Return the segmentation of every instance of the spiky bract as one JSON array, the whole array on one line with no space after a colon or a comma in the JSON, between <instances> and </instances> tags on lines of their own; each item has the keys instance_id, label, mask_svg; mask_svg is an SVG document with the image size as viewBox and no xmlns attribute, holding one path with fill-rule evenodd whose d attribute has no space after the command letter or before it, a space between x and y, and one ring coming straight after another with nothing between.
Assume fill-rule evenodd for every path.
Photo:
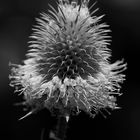
<instances>
[{"instance_id":1,"label":"spiky bract","mask_svg":"<svg viewBox=\"0 0 140 140\"><path fill-rule=\"evenodd\" d=\"M69 3L69 0L59 0L58 7L58 11L53 8L49 11L50 14L43 13L41 19L37 19L39 25L34 28L34 32L31 37L32 39L29 51L27 54L27 59L25 60L23 65L17 65L13 64L12 73L10 76L11 80L11 86L15 86L17 91L23 93L25 101L24 103L32 107L30 114L40 109L45 108L52 110L52 109L56 109L63 113L67 114L73 111L79 112L81 110L93 115L97 113L100 109L109 108L113 109L117 108L116 101L115 95L120 95L119 91L120 87L119 83L123 82L125 75L120 73L126 69L126 64L123 64L123 61L118 61L110 65L109 59L111 55L110 51L107 47L109 44L109 37L107 34L110 30L107 29L108 25L104 23L99 23L99 22L103 16L96 17L94 14L97 10L94 10L90 15L88 7L88 0L83 0L80 4L75 0Z\"/></svg>"}]
</instances>

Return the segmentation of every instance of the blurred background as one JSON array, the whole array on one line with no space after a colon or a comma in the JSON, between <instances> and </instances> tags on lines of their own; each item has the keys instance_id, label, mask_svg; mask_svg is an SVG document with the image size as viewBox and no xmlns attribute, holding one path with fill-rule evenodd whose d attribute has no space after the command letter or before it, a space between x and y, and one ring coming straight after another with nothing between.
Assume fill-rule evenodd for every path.
<instances>
[{"instance_id":1,"label":"blurred background","mask_svg":"<svg viewBox=\"0 0 140 140\"><path fill-rule=\"evenodd\" d=\"M110 47L112 50L112 62L123 58L128 64L128 70L124 73L127 75L126 80L122 86L122 91L124 94L118 98L118 105L123 108L120 110L111 111L111 115L106 114L107 118L105 119L101 114L97 115L94 119L90 118L87 114L82 113L78 116L72 118L69 123L68 134L68 139L73 140L82 139L87 140L91 139L96 140L96 139L100 140L104 139L113 140L140 140L140 72L140 57L139 59L140 53L140 0L97 0L98 4L94 7L99 7L100 11L96 14L105 14L103 21L108 23L112 32L111 34L112 38L112 42ZM18 121L19 118L23 116L27 112L23 112L22 107L16 107L12 104L22 101L21 97L20 97L13 93L14 89L9 86L9 81L8 77L10 70L8 66L9 61L13 63L21 63L25 59L25 55L27 51L28 47L29 36L32 32L32 28L36 23L35 18L38 17L40 12L47 12L48 8L49 8L48 3L56 7L56 3L55 0L0 0L0 140L8 140L12 139L17 140L29 140L31 139L36 140L40 140L40 136L44 127L45 129L46 139L47 139L49 131L52 127L55 119L51 117L49 112L44 110L21 121ZM90 0L90 5L94 3L94 0Z\"/></svg>"}]
</instances>

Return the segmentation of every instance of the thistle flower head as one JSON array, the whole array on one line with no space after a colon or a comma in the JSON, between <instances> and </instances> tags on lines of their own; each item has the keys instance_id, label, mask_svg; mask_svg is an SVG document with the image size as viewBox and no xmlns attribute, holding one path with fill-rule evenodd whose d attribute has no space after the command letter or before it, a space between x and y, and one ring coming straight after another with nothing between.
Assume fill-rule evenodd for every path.
<instances>
[{"instance_id":1,"label":"thistle flower head","mask_svg":"<svg viewBox=\"0 0 140 140\"><path fill-rule=\"evenodd\" d=\"M31 114L43 108L47 108L51 111L57 111L66 115L74 112L78 113L81 111L94 115L102 109L110 108L115 110L117 107L115 95L120 95L120 83L123 82L125 75L120 73L126 69L126 64L123 63L123 60L111 64L109 61L111 55L110 50L107 46L109 45L110 37L106 34L110 31L107 24L103 23L99 23L103 16L95 16L96 9L91 14L89 11L88 4L88 0L82 0L80 4L75 0L71 2L68 0L59 0L57 11L51 5L51 9L48 14L43 13L41 18L37 19L38 25L34 27L34 32L31 37L33 41L30 41L29 50L27 54L27 58L22 65L11 64L12 68L10 77L11 81L10 85L15 87L16 91L23 95L25 100L24 104L31 107Z\"/></svg>"}]
</instances>

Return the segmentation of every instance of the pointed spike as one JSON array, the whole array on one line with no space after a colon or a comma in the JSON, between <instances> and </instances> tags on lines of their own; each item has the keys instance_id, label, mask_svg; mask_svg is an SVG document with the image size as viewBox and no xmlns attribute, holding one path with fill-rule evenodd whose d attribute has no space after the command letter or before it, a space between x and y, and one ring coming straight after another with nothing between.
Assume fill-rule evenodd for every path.
<instances>
[{"instance_id":1,"label":"pointed spike","mask_svg":"<svg viewBox=\"0 0 140 140\"><path fill-rule=\"evenodd\" d=\"M99 8L97 8L90 13L91 16L97 12L98 10L99 12Z\"/></svg>"},{"instance_id":2,"label":"pointed spike","mask_svg":"<svg viewBox=\"0 0 140 140\"><path fill-rule=\"evenodd\" d=\"M109 114L107 115L111 115L111 114L106 108L104 110Z\"/></svg>"},{"instance_id":3,"label":"pointed spike","mask_svg":"<svg viewBox=\"0 0 140 140\"><path fill-rule=\"evenodd\" d=\"M57 11L56 10L52 5L48 4L52 11L57 15Z\"/></svg>"},{"instance_id":4,"label":"pointed spike","mask_svg":"<svg viewBox=\"0 0 140 140\"><path fill-rule=\"evenodd\" d=\"M117 107L116 105L115 109L122 109L122 107Z\"/></svg>"},{"instance_id":5,"label":"pointed spike","mask_svg":"<svg viewBox=\"0 0 140 140\"><path fill-rule=\"evenodd\" d=\"M100 114L106 119L107 118L105 114L99 109Z\"/></svg>"},{"instance_id":6,"label":"pointed spike","mask_svg":"<svg viewBox=\"0 0 140 140\"><path fill-rule=\"evenodd\" d=\"M31 111L19 119L19 121L22 120L27 117L31 115L32 114L34 113Z\"/></svg>"},{"instance_id":7,"label":"pointed spike","mask_svg":"<svg viewBox=\"0 0 140 140\"><path fill-rule=\"evenodd\" d=\"M97 3L97 1L95 2L89 7L89 12Z\"/></svg>"},{"instance_id":8,"label":"pointed spike","mask_svg":"<svg viewBox=\"0 0 140 140\"><path fill-rule=\"evenodd\" d=\"M70 115L66 115L66 122L68 123L70 117L68 116Z\"/></svg>"}]
</instances>

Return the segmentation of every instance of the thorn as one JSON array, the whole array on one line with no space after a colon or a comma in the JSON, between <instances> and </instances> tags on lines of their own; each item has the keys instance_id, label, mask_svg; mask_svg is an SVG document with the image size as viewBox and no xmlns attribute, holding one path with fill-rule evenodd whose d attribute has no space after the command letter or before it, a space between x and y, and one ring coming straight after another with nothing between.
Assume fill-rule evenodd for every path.
<instances>
[{"instance_id":1,"label":"thorn","mask_svg":"<svg viewBox=\"0 0 140 140\"><path fill-rule=\"evenodd\" d=\"M115 107L115 109L122 109L122 107Z\"/></svg>"},{"instance_id":2,"label":"thorn","mask_svg":"<svg viewBox=\"0 0 140 140\"><path fill-rule=\"evenodd\" d=\"M28 113L24 116L19 119L19 121L31 115L33 112L32 111Z\"/></svg>"}]
</instances>

